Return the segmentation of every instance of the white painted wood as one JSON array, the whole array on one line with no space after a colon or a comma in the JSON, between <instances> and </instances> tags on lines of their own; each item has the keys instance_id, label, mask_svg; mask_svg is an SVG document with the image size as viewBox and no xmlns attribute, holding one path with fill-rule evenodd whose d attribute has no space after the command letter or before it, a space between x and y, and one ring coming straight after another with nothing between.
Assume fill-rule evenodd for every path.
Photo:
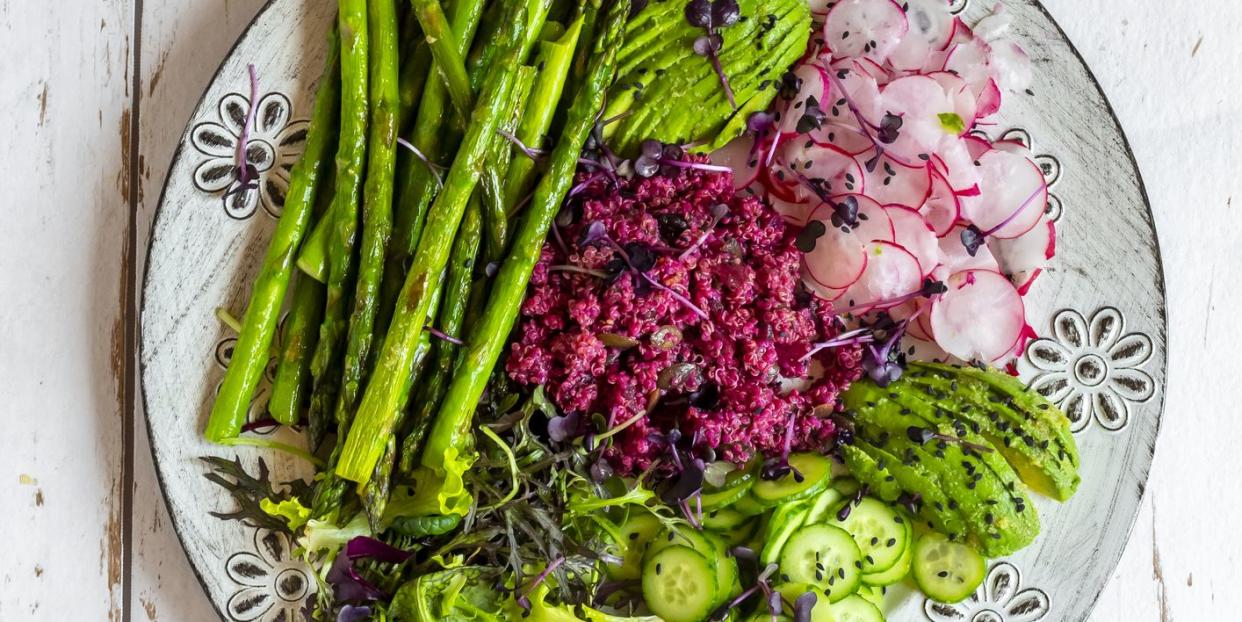
<instances>
[{"instance_id":1,"label":"white painted wood","mask_svg":"<svg viewBox=\"0 0 1242 622\"><path fill-rule=\"evenodd\" d=\"M119 538L120 412L111 360L112 335L120 304L119 260L127 212L117 179L126 164L119 122L128 105L130 2L42 2L0 1L0 96L5 140L0 142L0 207L7 223L0 235L0 396L0 418L11 431L0 457L1 532L11 536L0 554L0 619L120 619L121 584L108 585L109 523ZM1191 9L1159 0L1045 0L1048 7L1083 53L1116 107L1146 177L1165 253L1172 335L1169 401L1148 494L1125 555L1093 618L1100 621L1233 620L1242 603L1237 587L1242 544L1233 534L1242 502L1230 474L1205 475L1237 463L1232 452L1242 427L1228 390L1238 387L1235 345L1242 337L1229 312L1238 308L1242 260L1235 198L1242 202L1242 183L1236 174L1242 127L1236 122L1242 7L1229 0L1204 0ZM143 194L139 248L145 248L145 232L172 146L214 68L261 0L145 0L143 45ZM137 455L132 619L215 620L168 524L139 423ZM43 81L49 85L46 115L39 114ZM33 501L42 489L44 507Z\"/></svg>"},{"instance_id":2,"label":"white painted wood","mask_svg":"<svg viewBox=\"0 0 1242 622\"><path fill-rule=\"evenodd\" d=\"M148 0L143 3L142 29L143 63L141 72L143 88L142 114L139 133L142 168L140 182L141 201L137 217L140 249L146 249L150 226L171 158L200 94L216 72L220 62L266 0ZM153 466L145 421L141 413L136 417L135 498L148 501L135 504L133 526L134 563L131 588L133 596L132 620L183 622L204 622L218 618L189 564L171 524ZM137 258L139 275L145 266L146 255L143 251Z\"/></svg>"},{"instance_id":3,"label":"white painted wood","mask_svg":"<svg viewBox=\"0 0 1242 622\"><path fill-rule=\"evenodd\" d=\"M0 515L0 620L121 620L123 596L122 430L125 357L122 307L128 225L130 92L133 24L128 1L98 0L91 2L0 2L0 207L4 224L0 238L0 415L5 437L0 450Z\"/></svg>"}]
</instances>

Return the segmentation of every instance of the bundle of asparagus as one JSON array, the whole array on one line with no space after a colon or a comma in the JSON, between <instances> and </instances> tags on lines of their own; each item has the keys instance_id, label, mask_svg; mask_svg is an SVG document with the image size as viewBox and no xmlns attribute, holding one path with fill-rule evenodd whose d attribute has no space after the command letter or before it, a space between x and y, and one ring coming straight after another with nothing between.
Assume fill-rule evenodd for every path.
<instances>
[{"instance_id":1,"label":"bundle of asparagus","mask_svg":"<svg viewBox=\"0 0 1242 622\"><path fill-rule=\"evenodd\" d=\"M507 341L548 230L572 183L579 157L603 107L629 8L625 0L600 8L586 0L577 7L555 0L454 0L414 0L405 8L396 0L339 0L339 20L332 32L327 67L319 84L304 155L292 171L289 195L243 317L234 354L209 419L205 436L214 443L239 443L249 406L272 352L278 360L269 413L283 425L306 425L310 453L325 466L315 485L314 515L345 521L354 491L375 532L397 517L385 510L395 482L418 482L416 503L402 503L403 516L464 516L471 499L460 478L474 459L472 422L475 409ZM288 315L278 340L278 319L288 297ZM529 144L546 155L536 162Z\"/></svg>"}]
</instances>

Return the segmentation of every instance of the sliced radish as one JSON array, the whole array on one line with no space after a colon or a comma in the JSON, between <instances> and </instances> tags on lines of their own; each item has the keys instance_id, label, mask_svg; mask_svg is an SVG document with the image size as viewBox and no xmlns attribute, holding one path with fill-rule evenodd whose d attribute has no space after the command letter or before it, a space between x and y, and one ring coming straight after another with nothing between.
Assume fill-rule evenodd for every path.
<instances>
[{"instance_id":1,"label":"sliced radish","mask_svg":"<svg viewBox=\"0 0 1242 622\"><path fill-rule=\"evenodd\" d=\"M863 192L865 180L861 165L851 156L836 146L817 143L806 137L796 137L787 141L778 156L777 161L786 167L788 173L784 180L803 186L799 188L791 188L796 198L815 196L815 191L807 184L812 184L830 194Z\"/></svg>"},{"instance_id":2,"label":"sliced radish","mask_svg":"<svg viewBox=\"0 0 1242 622\"><path fill-rule=\"evenodd\" d=\"M847 109L838 108L842 113L826 120L820 128L812 132L809 137L821 144L834 146L852 156L857 156L873 148L874 143L870 135L862 129L857 120Z\"/></svg>"},{"instance_id":3,"label":"sliced radish","mask_svg":"<svg viewBox=\"0 0 1242 622\"><path fill-rule=\"evenodd\" d=\"M921 206L931 192L931 175L929 166L909 167L886 154L875 160L871 154L865 154L856 158L863 167L867 194L883 204L897 204L911 206Z\"/></svg>"},{"instance_id":4,"label":"sliced radish","mask_svg":"<svg viewBox=\"0 0 1242 622\"><path fill-rule=\"evenodd\" d=\"M825 68L816 63L802 63L792 71L800 86L799 91L792 100L787 101L783 110L780 125L780 132L787 134L794 133L812 98L817 106L824 108L829 102L831 87Z\"/></svg>"},{"instance_id":5,"label":"sliced radish","mask_svg":"<svg viewBox=\"0 0 1242 622\"><path fill-rule=\"evenodd\" d=\"M768 193L767 198L769 205L789 223L798 226L803 226L809 222L810 215L816 206L815 203L802 202L802 203L787 201L772 193Z\"/></svg>"},{"instance_id":6,"label":"sliced radish","mask_svg":"<svg viewBox=\"0 0 1242 622\"><path fill-rule=\"evenodd\" d=\"M948 233L959 219L960 213L960 201L947 181L939 172L933 171L931 176L932 182L928 198L919 209L921 215L937 236L942 236Z\"/></svg>"},{"instance_id":7,"label":"sliced radish","mask_svg":"<svg viewBox=\"0 0 1242 622\"><path fill-rule=\"evenodd\" d=\"M938 265L940 257L938 239L932 227L916 209L900 205L887 205L884 209L891 220L894 232L894 241L914 255L920 266L921 276L927 276Z\"/></svg>"},{"instance_id":8,"label":"sliced radish","mask_svg":"<svg viewBox=\"0 0 1242 622\"><path fill-rule=\"evenodd\" d=\"M1055 252L1056 231L1054 222L1044 216L1038 224L1028 232L1016 238L1010 239L990 238L987 244L998 262L1002 273L1009 275L1012 282L1021 290L1028 287L1042 270L1047 267Z\"/></svg>"},{"instance_id":9,"label":"sliced radish","mask_svg":"<svg viewBox=\"0 0 1242 622\"><path fill-rule=\"evenodd\" d=\"M1003 5L998 4L992 9L990 14L978 21L973 29L974 35L988 42L996 41L1008 34L1013 22L1013 17L1011 12L1004 10Z\"/></svg>"},{"instance_id":10,"label":"sliced radish","mask_svg":"<svg viewBox=\"0 0 1242 622\"><path fill-rule=\"evenodd\" d=\"M957 44L952 48L947 58L943 69L958 75L970 85L972 90L977 94L981 93L992 76L989 67L989 49L987 43L979 39L972 39L965 42Z\"/></svg>"},{"instance_id":11,"label":"sliced radish","mask_svg":"<svg viewBox=\"0 0 1242 622\"><path fill-rule=\"evenodd\" d=\"M816 281L810 274L808 270L804 267L802 271L802 281L808 291L820 298L829 301L835 301L841 298L847 289L838 289L825 287Z\"/></svg>"},{"instance_id":12,"label":"sliced radish","mask_svg":"<svg viewBox=\"0 0 1242 622\"><path fill-rule=\"evenodd\" d=\"M952 110L963 122L964 128L963 132L969 131L974 125L978 112L978 100L963 79L953 74L946 72L936 72L927 75L938 82L944 90L952 105Z\"/></svg>"},{"instance_id":13,"label":"sliced radish","mask_svg":"<svg viewBox=\"0 0 1242 622\"><path fill-rule=\"evenodd\" d=\"M1003 238L1018 237L1036 225L1042 215L1047 204L1047 185L1041 170L1034 162L1022 156L997 150L985 154L978 159L981 195L977 201L963 201L963 215L988 235Z\"/></svg>"},{"instance_id":14,"label":"sliced radish","mask_svg":"<svg viewBox=\"0 0 1242 622\"><path fill-rule=\"evenodd\" d=\"M919 290L922 285L923 276L918 262L914 255L898 244L884 241L875 241L866 246L867 264L862 276L852 285L842 298L855 314L897 304L889 302Z\"/></svg>"},{"instance_id":15,"label":"sliced radish","mask_svg":"<svg viewBox=\"0 0 1242 622\"><path fill-rule=\"evenodd\" d=\"M825 20L823 31L825 41L835 58L867 56L882 62L907 33L909 27L906 15L901 6L893 0L841 0L829 12Z\"/></svg>"},{"instance_id":16,"label":"sliced radish","mask_svg":"<svg viewBox=\"0 0 1242 622\"><path fill-rule=\"evenodd\" d=\"M978 119L986 119L999 112L1002 105L1003 97L996 80L992 78L988 78L981 92L979 93L976 106L977 112Z\"/></svg>"},{"instance_id":17,"label":"sliced radish","mask_svg":"<svg viewBox=\"0 0 1242 622\"><path fill-rule=\"evenodd\" d=\"M1028 145L1016 137L996 141L993 145L994 149L1021 156L1025 158L1033 160L1034 156Z\"/></svg>"},{"instance_id":18,"label":"sliced radish","mask_svg":"<svg viewBox=\"0 0 1242 622\"><path fill-rule=\"evenodd\" d=\"M993 143L986 138L977 134L969 134L963 138L963 142L968 152L970 161L976 160L981 156L994 148Z\"/></svg>"},{"instance_id":19,"label":"sliced radish","mask_svg":"<svg viewBox=\"0 0 1242 622\"><path fill-rule=\"evenodd\" d=\"M875 241L883 241L892 242L895 238L895 232L891 218L882 205L869 197L858 193L833 196L831 201L835 204L853 200L857 208L858 225L849 232L863 245ZM820 205L812 215L811 219L823 221L830 224L834 208L831 204L825 203Z\"/></svg>"},{"instance_id":20,"label":"sliced radish","mask_svg":"<svg viewBox=\"0 0 1242 622\"><path fill-rule=\"evenodd\" d=\"M755 148L755 142L752 135L746 133L730 142L724 147L710 154L710 158L713 164L720 166L726 166L733 169L733 183L735 190L745 188L757 180L759 176L760 155Z\"/></svg>"},{"instance_id":21,"label":"sliced radish","mask_svg":"<svg viewBox=\"0 0 1242 622\"><path fill-rule=\"evenodd\" d=\"M875 77L869 74L856 59L844 59L833 64L829 69L829 76L835 87L833 92L838 98L825 108L830 119L853 119L855 123L872 127L877 127L883 115L881 107L879 84ZM859 114L863 119L857 119Z\"/></svg>"},{"instance_id":22,"label":"sliced radish","mask_svg":"<svg viewBox=\"0 0 1242 622\"><path fill-rule=\"evenodd\" d=\"M869 257L865 250L865 245L859 237L834 227L825 221L826 232L816 242L815 248L804 256L804 265L809 275L821 286L831 289L843 289L849 287L860 279L868 265Z\"/></svg>"},{"instance_id":23,"label":"sliced radish","mask_svg":"<svg viewBox=\"0 0 1242 622\"><path fill-rule=\"evenodd\" d=\"M1028 89L1033 79L1031 59L1025 50L1019 45L1012 41L1000 41L992 44L992 54L989 62L995 79L999 84L1000 88L1012 92L1019 92Z\"/></svg>"},{"instance_id":24,"label":"sliced radish","mask_svg":"<svg viewBox=\"0 0 1242 622\"><path fill-rule=\"evenodd\" d=\"M955 106L939 82L927 76L915 75L898 79L885 86L881 94L881 105L885 113L895 115L902 119L902 124L898 132L896 141L885 146L885 152L912 165L921 158L928 158L944 136L949 133L940 115L955 113Z\"/></svg>"},{"instance_id":25,"label":"sliced radish","mask_svg":"<svg viewBox=\"0 0 1242 622\"><path fill-rule=\"evenodd\" d=\"M978 196L981 179L979 170L975 163L978 158L971 155L972 143L968 137L960 139L953 137L946 137L938 149L938 154L944 166L943 174L946 180L958 195L962 197Z\"/></svg>"},{"instance_id":26,"label":"sliced radish","mask_svg":"<svg viewBox=\"0 0 1242 622\"><path fill-rule=\"evenodd\" d=\"M954 18L948 7L948 3L941 0L910 0L905 8L910 29L899 45L889 54L889 61L895 68L905 71L917 70L922 67L932 52L942 50L948 43L954 31Z\"/></svg>"},{"instance_id":27,"label":"sliced radish","mask_svg":"<svg viewBox=\"0 0 1242 622\"><path fill-rule=\"evenodd\" d=\"M962 360L990 362L1003 357L1021 337L1026 326L1024 305L1021 297L1008 279L995 271L971 270L952 275L946 283L948 290L932 304L930 320L937 342L945 351Z\"/></svg>"},{"instance_id":28,"label":"sliced radish","mask_svg":"<svg viewBox=\"0 0 1242 622\"><path fill-rule=\"evenodd\" d=\"M970 270L986 270L999 271L999 265L989 248L985 245L978 248L974 256L969 255L961 240L961 232L966 228L962 226L956 226L946 235L939 239L939 244L941 255L941 266L937 269L938 277L942 280L955 273Z\"/></svg>"}]
</instances>

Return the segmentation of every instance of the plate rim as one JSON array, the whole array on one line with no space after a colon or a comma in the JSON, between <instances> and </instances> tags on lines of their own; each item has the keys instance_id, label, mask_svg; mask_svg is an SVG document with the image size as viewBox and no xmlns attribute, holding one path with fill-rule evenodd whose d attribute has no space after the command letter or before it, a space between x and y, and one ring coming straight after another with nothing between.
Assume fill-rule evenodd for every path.
<instances>
[{"instance_id":1,"label":"plate rim","mask_svg":"<svg viewBox=\"0 0 1242 622\"><path fill-rule=\"evenodd\" d=\"M178 541L178 547L210 605L222 621L229 619L222 607L215 599L202 571L190 556L186 547L181 522L169 504L168 486L161 468L161 451L153 440L153 429L148 407L145 320L148 292L151 280L150 262L155 243L155 232L163 214L172 172L182 159L193 124L193 115L202 107L213 87L220 78L225 67L259 22L281 0L266 0L229 48L206 83L191 112L168 164L157 203L151 218L144 258L141 293L137 313L137 351L139 396L142 402L142 416L146 428L154 470L161 498ZM1123 151L1133 173L1143 205L1142 215L1151 233L1156 282L1160 295L1160 302L1155 309L1164 343L1164 354L1159 360L1160 382L1152 437L1150 458L1142 467L1137 505L1141 506L1146 497L1148 484L1162 428L1167 400L1169 344L1171 338L1167 304L1167 281L1160 238L1145 180L1127 133L1109 96L1081 51L1041 0L1026 0L1027 4L1038 10L1054 28L1099 95L1106 111L1121 140ZM1106 579L1084 610L1082 621L1090 618L1105 590L1112 584L1115 571L1122 556L1130 544L1141 508L1126 521L1125 543L1112 557Z\"/></svg>"}]
</instances>

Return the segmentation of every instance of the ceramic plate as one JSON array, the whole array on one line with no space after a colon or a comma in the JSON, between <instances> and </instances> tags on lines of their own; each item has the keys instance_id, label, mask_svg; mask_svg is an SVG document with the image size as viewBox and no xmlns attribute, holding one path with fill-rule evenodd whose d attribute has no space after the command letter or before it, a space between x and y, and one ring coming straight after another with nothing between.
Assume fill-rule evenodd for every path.
<instances>
[{"instance_id":1,"label":"ceramic plate","mask_svg":"<svg viewBox=\"0 0 1242 622\"><path fill-rule=\"evenodd\" d=\"M1044 531L1033 546L1009 559L994 560L982 588L965 603L944 606L915 595L894 594L891 621L1064 622L1085 620L1113 571L1132 528L1147 478L1163 405L1166 361L1166 320L1162 269L1148 201L1127 141L1096 81L1060 28L1037 1L1008 0L1018 39L1035 60L1033 95L1007 99L1006 113L1024 121L1019 128L1000 123L989 133L1019 139L1032 147L1052 186L1051 208L1060 233L1056 263L1027 298L1029 318L1041 335L1018 366L1022 378L1063 406L1071 416L1082 454L1082 487L1070 503L1037 502ZM274 0L260 13L225 61L188 124L169 172L154 228L143 296L141 355L143 391L154 456L173 522L195 571L223 619L235 621L293 621L316 585L307 568L294 560L286 537L211 515L233 510L229 496L206 479L201 455L240 456L245 467L254 470L260 451L209 446L201 436L212 398L227 366L235 335L214 317L220 305L240 310L282 206L290 166L302 149L313 84L318 76L335 3L318 0ZM240 127L250 106L246 64L256 64L261 86L251 160L259 170L258 187L238 189L232 162ZM305 466L283 456L262 452L277 482L306 475ZM985 12L983 1L964 7L970 24ZM251 414L262 411L267 391L261 386Z\"/></svg>"}]
</instances>

